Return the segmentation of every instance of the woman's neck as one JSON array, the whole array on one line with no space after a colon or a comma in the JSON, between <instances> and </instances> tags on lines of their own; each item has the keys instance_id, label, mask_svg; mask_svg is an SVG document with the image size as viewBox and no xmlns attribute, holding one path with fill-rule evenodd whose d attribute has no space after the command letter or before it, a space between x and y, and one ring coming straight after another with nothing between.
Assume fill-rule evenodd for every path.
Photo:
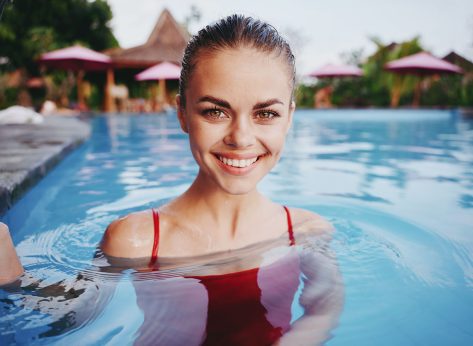
<instances>
[{"instance_id":1,"label":"woman's neck","mask_svg":"<svg viewBox=\"0 0 473 346\"><path fill-rule=\"evenodd\" d=\"M198 223L200 227L204 227L206 232L210 232L216 237L220 237L232 240L242 233L246 230L260 223L269 209L275 205L268 199L259 193L256 188L244 194L237 195L228 193L211 181L209 181L199 175L187 191L169 205L175 212L179 212L187 220Z\"/></svg>"}]
</instances>

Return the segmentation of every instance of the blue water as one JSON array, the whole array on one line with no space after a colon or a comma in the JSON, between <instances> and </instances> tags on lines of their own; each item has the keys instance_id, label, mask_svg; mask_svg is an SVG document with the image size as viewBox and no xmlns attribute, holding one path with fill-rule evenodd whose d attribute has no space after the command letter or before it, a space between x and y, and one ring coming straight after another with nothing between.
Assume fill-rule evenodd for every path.
<instances>
[{"instance_id":1,"label":"blue water","mask_svg":"<svg viewBox=\"0 0 473 346\"><path fill-rule=\"evenodd\" d=\"M473 338L473 121L462 119L455 111L415 110L338 110L316 111L296 111L283 156L278 166L260 184L259 189L274 200L287 205L309 209L322 215L334 224L336 231L331 246L336 255L343 280L345 294L344 309L327 345L472 345ZM67 158L42 181L23 197L2 219L10 228L22 262L30 274L46 286L91 270L91 260L106 226L118 216L164 203L185 190L197 172L197 168L189 152L187 138L179 129L175 115L155 116L120 116L98 117L92 120L94 131L90 140ZM127 323L127 315L133 315L136 307L123 312L120 304L134 296L133 287L121 279L111 300L86 328L59 337L47 338L55 318L31 307L3 313L0 308L0 344L76 343L86 336L97 343L111 342L132 343L137 326ZM102 332L113 318L121 327L120 331ZM22 295L18 294L8 299L21 301Z\"/></svg>"}]
</instances>

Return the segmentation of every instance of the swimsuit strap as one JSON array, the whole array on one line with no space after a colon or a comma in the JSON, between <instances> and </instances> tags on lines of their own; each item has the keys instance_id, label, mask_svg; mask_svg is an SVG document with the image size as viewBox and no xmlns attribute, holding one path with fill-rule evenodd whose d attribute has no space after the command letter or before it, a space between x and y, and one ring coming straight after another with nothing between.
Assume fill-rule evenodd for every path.
<instances>
[{"instance_id":1,"label":"swimsuit strap","mask_svg":"<svg viewBox=\"0 0 473 346\"><path fill-rule=\"evenodd\" d=\"M153 245L151 258L149 264L150 266L154 264L157 260L159 241L160 228L159 227L159 214L153 207L152 211L154 228L154 241ZM295 245L295 240L293 232L291 217L289 210L285 205L283 207L286 213L287 219L288 228L289 242L290 246Z\"/></svg>"},{"instance_id":2,"label":"swimsuit strap","mask_svg":"<svg viewBox=\"0 0 473 346\"><path fill-rule=\"evenodd\" d=\"M288 231L289 237L289 242L290 246L296 245L295 244L295 239L294 237L292 224L291 217L289 210L286 206L283 206L287 216Z\"/></svg>"},{"instance_id":3,"label":"swimsuit strap","mask_svg":"<svg viewBox=\"0 0 473 346\"><path fill-rule=\"evenodd\" d=\"M157 261L157 257L159 241L159 235L160 231L159 226L159 215L157 211L153 208L152 210L154 229L154 241L153 245L152 254L149 264L151 267Z\"/></svg>"}]
</instances>

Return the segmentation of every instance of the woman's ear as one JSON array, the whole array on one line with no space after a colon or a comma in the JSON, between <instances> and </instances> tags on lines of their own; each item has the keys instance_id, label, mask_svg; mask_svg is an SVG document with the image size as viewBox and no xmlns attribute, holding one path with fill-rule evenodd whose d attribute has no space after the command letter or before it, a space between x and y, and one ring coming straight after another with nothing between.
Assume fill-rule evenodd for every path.
<instances>
[{"instance_id":1,"label":"woman's ear","mask_svg":"<svg viewBox=\"0 0 473 346\"><path fill-rule=\"evenodd\" d=\"M288 120L286 130L286 134L288 133L289 129L290 129L292 124L293 116L296 106L295 102L293 101L292 100L289 107Z\"/></svg>"},{"instance_id":2,"label":"woman's ear","mask_svg":"<svg viewBox=\"0 0 473 346\"><path fill-rule=\"evenodd\" d=\"M182 130L186 133L188 133L188 129L187 124L185 117L185 111L184 106L181 102L181 97L178 93L176 96L177 115Z\"/></svg>"}]
</instances>

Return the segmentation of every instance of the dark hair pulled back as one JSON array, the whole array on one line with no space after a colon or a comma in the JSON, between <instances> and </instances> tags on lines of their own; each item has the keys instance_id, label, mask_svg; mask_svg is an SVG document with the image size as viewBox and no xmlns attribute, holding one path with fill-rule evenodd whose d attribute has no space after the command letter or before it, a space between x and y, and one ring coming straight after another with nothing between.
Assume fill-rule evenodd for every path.
<instances>
[{"instance_id":1,"label":"dark hair pulled back","mask_svg":"<svg viewBox=\"0 0 473 346\"><path fill-rule=\"evenodd\" d=\"M182 67L179 84L179 92L181 99L181 106L185 106L185 91L187 87L189 79L196 64L199 53L244 46L254 48L261 51L281 55L285 58L292 78L292 88L294 91L295 79L295 58L288 43L278 32L272 25L256 19L242 15L233 14L212 24L208 25L191 38L185 50L182 62Z\"/></svg>"}]
</instances>

